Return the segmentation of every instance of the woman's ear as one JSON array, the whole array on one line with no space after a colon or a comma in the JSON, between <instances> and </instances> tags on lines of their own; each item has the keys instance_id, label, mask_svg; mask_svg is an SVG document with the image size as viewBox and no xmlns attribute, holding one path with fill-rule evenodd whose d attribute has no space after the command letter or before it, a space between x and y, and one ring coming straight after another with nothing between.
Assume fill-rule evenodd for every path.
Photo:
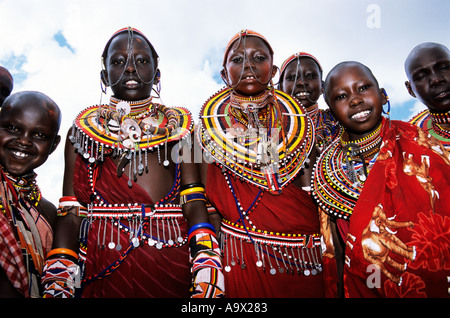
<instances>
[{"instance_id":1,"label":"woman's ear","mask_svg":"<svg viewBox=\"0 0 450 318\"><path fill-rule=\"evenodd\" d=\"M55 136L55 138L53 142L50 150L50 154L54 152L59 144L61 140L61 136L60 135L56 135L58 136Z\"/></svg>"},{"instance_id":2,"label":"woman's ear","mask_svg":"<svg viewBox=\"0 0 450 318\"><path fill-rule=\"evenodd\" d=\"M229 86L228 81L226 70L223 68L220 72L221 77L224 82L227 86Z\"/></svg>"},{"instance_id":3,"label":"woman's ear","mask_svg":"<svg viewBox=\"0 0 450 318\"><path fill-rule=\"evenodd\" d=\"M405 81L405 85L409 94L413 97L416 98L416 96L413 90L409 81Z\"/></svg>"},{"instance_id":4,"label":"woman's ear","mask_svg":"<svg viewBox=\"0 0 450 318\"><path fill-rule=\"evenodd\" d=\"M102 71L101 69L100 75L101 83L105 86L109 86L108 74L107 73L105 69L103 69Z\"/></svg>"},{"instance_id":5,"label":"woman's ear","mask_svg":"<svg viewBox=\"0 0 450 318\"><path fill-rule=\"evenodd\" d=\"M153 85L158 85L160 81L161 77L161 72L157 67L154 79Z\"/></svg>"},{"instance_id":6,"label":"woman's ear","mask_svg":"<svg viewBox=\"0 0 450 318\"><path fill-rule=\"evenodd\" d=\"M385 105L388 101L388 96L384 88L380 88L380 92L382 97L382 105Z\"/></svg>"},{"instance_id":7,"label":"woman's ear","mask_svg":"<svg viewBox=\"0 0 450 318\"><path fill-rule=\"evenodd\" d=\"M277 73L279 69L278 66L274 65L273 64L272 70L272 74L271 78L274 78Z\"/></svg>"}]
</instances>

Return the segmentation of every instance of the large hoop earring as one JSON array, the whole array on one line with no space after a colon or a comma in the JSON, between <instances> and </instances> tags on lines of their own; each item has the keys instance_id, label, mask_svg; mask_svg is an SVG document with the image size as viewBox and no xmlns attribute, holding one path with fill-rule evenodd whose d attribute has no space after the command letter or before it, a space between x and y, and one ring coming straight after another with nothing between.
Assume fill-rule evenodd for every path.
<instances>
[{"instance_id":1,"label":"large hoop earring","mask_svg":"<svg viewBox=\"0 0 450 318\"><path fill-rule=\"evenodd\" d=\"M231 87L230 86L227 79L225 75L225 71L223 68L220 72L221 77L223 81L227 87Z\"/></svg>"},{"instance_id":2,"label":"large hoop earring","mask_svg":"<svg viewBox=\"0 0 450 318\"><path fill-rule=\"evenodd\" d=\"M104 82L103 79L100 79L100 85L102 93L105 94L107 93L107 87Z\"/></svg>"},{"instance_id":3,"label":"large hoop earring","mask_svg":"<svg viewBox=\"0 0 450 318\"><path fill-rule=\"evenodd\" d=\"M388 95L384 88L382 88L381 91L384 95L386 99L388 107L387 111L384 110L384 106L383 104L382 110L383 114L387 115L387 116L389 123L389 127L391 126L390 121L390 111L391 107Z\"/></svg>"}]
</instances>

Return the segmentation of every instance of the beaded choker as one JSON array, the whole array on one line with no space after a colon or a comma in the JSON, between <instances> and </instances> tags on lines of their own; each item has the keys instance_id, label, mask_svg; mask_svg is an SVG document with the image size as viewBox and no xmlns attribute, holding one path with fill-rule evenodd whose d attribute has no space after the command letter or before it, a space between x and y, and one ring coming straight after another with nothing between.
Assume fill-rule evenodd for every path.
<instances>
[{"instance_id":1,"label":"beaded choker","mask_svg":"<svg viewBox=\"0 0 450 318\"><path fill-rule=\"evenodd\" d=\"M124 165L131 160L130 173L133 166L133 173L136 178L136 172L141 175L147 164L147 151L158 150L158 158L160 158L160 146L165 146L165 157L163 163L165 167L169 165L167 150L167 144L174 141L179 141L189 137L193 127L191 114L187 109L180 107L169 107L151 102L151 98L136 102L126 102L111 98L109 105L92 106L85 109L76 117L71 134L69 138L78 152L91 164L103 161L105 155L119 156L122 160Z\"/></svg>"},{"instance_id":2,"label":"beaded choker","mask_svg":"<svg viewBox=\"0 0 450 318\"><path fill-rule=\"evenodd\" d=\"M17 192L22 195L30 202L35 206L37 206L41 199L41 192L36 182L36 178L37 174L33 172L27 175L19 177L14 177L7 172L2 166L1 168L4 174L14 187Z\"/></svg>"},{"instance_id":3,"label":"beaded choker","mask_svg":"<svg viewBox=\"0 0 450 318\"><path fill-rule=\"evenodd\" d=\"M279 90L272 90L273 96L263 108L260 104L254 107L260 111L254 113L259 121L259 127L253 126L244 121L245 117L236 115L235 108L232 104L231 88L224 88L208 100L203 106L200 112L200 124L196 134L202 148L222 170L227 169L238 178L266 190L277 193L294 178L304 165L314 144L314 130L311 119L306 115L306 110L292 97ZM266 99L261 98L260 102L265 103Z\"/></svg>"},{"instance_id":4,"label":"beaded choker","mask_svg":"<svg viewBox=\"0 0 450 318\"><path fill-rule=\"evenodd\" d=\"M155 113L156 109L152 104L152 96L141 101L124 101L111 96L109 105L105 107L110 111L120 111L125 114L132 118L145 117L151 112Z\"/></svg>"},{"instance_id":5,"label":"beaded choker","mask_svg":"<svg viewBox=\"0 0 450 318\"><path fill-rule=\"evenodd\" d=\"M434 113L430 112L430 116L431 116L433 122L439 124L450 124L450 112L442 113Z\"/></svg>"},{"instance_id":6,"label":"beaded choker","mask_svg":"<svg viewBox=\"0 0 450 318\"><path fill-rule=\"evenodd\" d=\"M238 94L233 90L230 91L230 105L232 106L230 109L230 114L240 123L249 129L270 128L270 122L267 120L270 116L269 111L266 106L273 101L273 88L270 89L266 89L261 95L254 97L245 97Z\"/></svg>"},{"instance_id":7,"label":"beaded choker","mask_svg":"<svg viewBox=\"0 0 450 318\"><path fill-rule=\"evenodd\" d=\"M356 154L356 156L362 155L366 158L378 152L382 140L381 131L382 123L381 121L377 128L372 132L368 135L364 137L357 140L351 141L348 140L348 135L345 131L341 136L340 140L342 145L344 149L348 149L353 154L353 158Z\"/></svg>"},{"instance_id":8,"label":"beaded choker","mask_svg":"<svg viewBox=\"0 0 450 318\"><path fill-rule=\"evenodd\" d=\"M265 107L273 100L274 92L274 88L269 88L262 93L258 96L254 97L250 97L244 96L238 94L233 90L230 91L230 98L231 106L243 110L252 111L255 109L260 109Z\"/></svg>"},{"instance_id":9,"label":"beaded choker","mask_svg":"<svg viewBox=\"0 0 450 318\"><path fill-rule=\"evenodd\" d=\"M379 149L376 145L382 140L384 128L386 125L384 118L381 124L372 134L354 142L367 152L370 149L377 150L368 153L376 154L372 159L368 161L364 158L355 161L353 152L349 155L348 145L353 145L350 143L337 140L331 144L327 151L323 152L318 159L314 169L311 186L314 190L312 193L314 199L324 211L336 217L348 220L358 199L371 168L375 162ZM364 152L358 151L359 156Z\"/></svg>"}]
</instances>

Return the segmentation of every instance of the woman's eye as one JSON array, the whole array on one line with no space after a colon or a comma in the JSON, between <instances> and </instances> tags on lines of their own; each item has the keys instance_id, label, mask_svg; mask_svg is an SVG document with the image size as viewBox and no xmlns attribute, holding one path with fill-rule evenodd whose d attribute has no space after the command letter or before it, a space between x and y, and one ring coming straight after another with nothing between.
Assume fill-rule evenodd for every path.
<instances>
[{"instance_id":1,"label":"woman's eye","mask_svg":"<svg viewBox=\"0 0 450 318\"><path fill-rule=\"evenodd\" d=\"M418 74L414 75L413 80L415 81L419 81L423 79L424 77L425 79L426 74L423 72L419 72L421 73L416 73Z\"/></svg>"},{"instance_id":2,"label":"woman's eye","mask_svg":"<svg viewBox=\"0 0 450 318\"><path fill-rule=\"evenodd\" d=\"M257 61L263 61L267 58L265 56L259 55L257 57L256 55L254 59Z\"/></svg>"},{"instance_id":3,"label":"woman's eye","mask_svg":"<svg viewBox=\"0 0 450 318\"><path fill-rule=\"evenodd\" d=\"M8 126L8 130L12 131L13 132L18 132L19 130L19 128L15 126L11 125L12 126Z\"/></svg>"},{"instance_id":4,"label":"woman's eye","mask_svg":"<svg viewBox=\"0 0 450 318\"><path fill-rule=\"evenodd\" d=\"M112 65L120 65L125 63L126 62L122 59L116 59L112 61Z\"/></svg>"},{"instance_id":5,"label":"woman's eye","mask_svg":"<svg viewBox=\"0 0 450 318\"><path fill-rule=\"evenodd\" d=\"M371 85L364 85L360 87L359 90L359 91L363 91L367 90L370 86Z\"/></svg>"},{"instance_id":6,"label":"woman's eye","mask_svg":"<svg viewBox=\"0 0 450 318\"><path fill-rule=\"evenodd\" d=\"M295 81L296 76L294 75L288 75L284 78L288 81Z\"/></svg>"},{"instance_id":7,"label":"woman's eye","mask_svg":"<svg viewBox=\"0 0 450 318\"><path fill-rule=\"evenodd\" d=\"M147 59L143 58L139 58L138 60L137 58L137 63L142 64L146 64L150 61Z\"/></svg>"},{"instance_id":8,"label":"woman's eye","mask_svg":"<svg viewBox=\"0 0 450 318\"><path fill-rule=\"evenodd\" d=\"M340 94L336 96L335 100L340 100L345 99L346 95L344 94Z\"/></svg>"},{"instance_id":9,"label":"woman's eye","mask_svg":"<svg viewBox=\"0 0 450 318\"><path fill-rule=\"evenodd\" d=\"M243 58L241 57L234 57L233 59L232 57L232 62L237 63L241 63L243 60Z\"/></svg>"}]
</instances>

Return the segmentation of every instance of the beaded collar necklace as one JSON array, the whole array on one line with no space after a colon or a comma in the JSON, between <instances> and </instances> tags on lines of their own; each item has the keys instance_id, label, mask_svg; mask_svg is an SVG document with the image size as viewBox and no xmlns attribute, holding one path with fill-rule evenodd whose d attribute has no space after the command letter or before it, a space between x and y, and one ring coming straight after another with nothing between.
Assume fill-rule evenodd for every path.
<instances>
[{"instance_id":1,"label":"beaded collar necklace","mask_svg":"<svg viewBox=\"0 0 450 318\"><path fill-rule=\"evenodd\" d=\"M281 91L272 90L273 97L264 108L260 104L254 107L260 110L256 114L260 126L250 125L243 116L236 116L234 111L236 108L232 105L231 88L224 88L206 101L200 112L200 122L197 132L197 139L203 149L223 171L227 169L239 179L274 193L279 193L283 187L289 183L304 166L314 143L314 128L311 120L306 114L306 110L291 96ZM260 102L265 103L266 98L262 98Z\"/></svg>"},{"instance_id":2,"label":"beaded collar necklace","mask_svg":"<svg viewBox=\"0 0 450 318\"><path fill-rule=\"evenodd\" d=\"M234 118L235 120L249 129L271 128L272 127L270 120L271 116L271 112L268 105L272 103L274 97L273 88L264 90L266 91L255 97L250 97L239 95L233 90L230 91L230 113Z\"/></svg>"},{"instance_id":3,"label":"beaded collar necklace","mask_svg":"<svg viewBox=\"0 0 450 318\"><path fill-rule=\"evenodd\" d=\"M430 115L434 123L441 124L450 124L450 110L449 112L443 113L434 113L430 112Z\"/></svg>"},{"instance_id":4,"label":"beaded collar necklace","mask_svg":"<svg viewBox=\"0 0 450 318\"><path fill-rule=\"evenodd\" d=\"M314 125L316 137L316 143L320 150L321 151L329 145L333 140L341 135L342 130L339 123L335 120L333 116L329 110L320 110L318 102L316 104L306 108L307 113L311 118Z\"/></svg>"},{"instance_id":5,"label":"beaded collar necklace","mask_svg":"<svg viewBox=\"0 0 450 318\"><path fill-rule=\"evenodd\" d=\"M16 191L24 197L36 207L42 198L40 189L37 184L36 179L37 174L33 172L24 176L19 177L15 177L11 175L2 167L1 168L4 174L14 187Z\"/></svg>"},{"instance_id":6,"label":"beaded collar necklace","mask_svg":"<svg viewBox=\"0 0 450 318\"><path fill-rule=\"evenodd\" d=\"M112 155L121 159L118 168L118 176L122 174L122 169L130 160L130 177L143 174L144 168L148 169L147 162L147 152L157 150L160 161L160 147L165 146L163 165L169 166L167 143L184 140L189 137L193 127L192 115L187 109L180 107L167 107L160 104L152 103L151 98L134 102L121 101L112 97L108 105L91 106L85 109L76 117L71 134L69 138L79 153L91 164L103 161L105 155Z\"/></svg>"},{"instance_id":7,"label":"beaded collar necklace","mask_svg":"<svg viewBox=\"0 0 450 318\"><path fill-rule=\"evenodd\" d=\"M446 139L448 143L450 140L450 130L440 125L445 124L450 124L450 112L444 113L431 113L430 111L430 116L433 123L433 131L440 136Z\"/></svg>"},{"instance_id":8,"label":"beaded collar necklace","mask_svg":"<svg viewBox=\"0 0 450 318\"><path fill-rule=\"evenodd\" d=\"M353 142L345 141L343 139L334 141L327 150L321 154L314 168L312 180L312 194L314 199L322 209L338 218L349 219L355 206L371 168L375 162L379 151L379 147L383 137L386 125L386 121L383 119L381 124L369 135ZM361 155L368 151L369 156L376 155L369 160Z\"/></svg>"},{"instance_id":9,"label":"beaded collar necklace","mask_svg":"<svg viewBox=\"0 0 450 318\"><path fill-rule=\"evenodd\" d=\"M450 130L442 126L442 124L450 123L450 112L444 113L430 113L429 110L425 110L414 116L410 121L411 123L420 127L429 133L438 140L439 140L446 149L450 149Z\"/></svg>"},{"instance_id":10,"label":"beaded collar necklace","mask_svg":"<svg viewBox=\"0 0 450 318\"><path fill-rule=\"evenodd\" d=\"M148 98L140 101L126 101L118 99L114 97L110 97L110 103L105 108L109 111L114 111L121 112L128 115L128 117L133 118L147 117L149 113L155 114L156 110L152 103L152 95Z\"/></svg>"},{"instance_id":11,"label":"beaded collar necklace","mask_svg":"<svg viewBox=\"0 0 450 318\"><path fill-rule=\"evenodd\" d=\"M353 157L361 155L366 158L370 157L370 156L379 151L379 146L381 145L382 137L381 133L382 121L380 123L373 132L366 136L357 140L351 141L349 139L348 134L345 130L341 136L340 141L344 149L346 149L353 154L352 158Z\"/></svg>"}]
</instances>

